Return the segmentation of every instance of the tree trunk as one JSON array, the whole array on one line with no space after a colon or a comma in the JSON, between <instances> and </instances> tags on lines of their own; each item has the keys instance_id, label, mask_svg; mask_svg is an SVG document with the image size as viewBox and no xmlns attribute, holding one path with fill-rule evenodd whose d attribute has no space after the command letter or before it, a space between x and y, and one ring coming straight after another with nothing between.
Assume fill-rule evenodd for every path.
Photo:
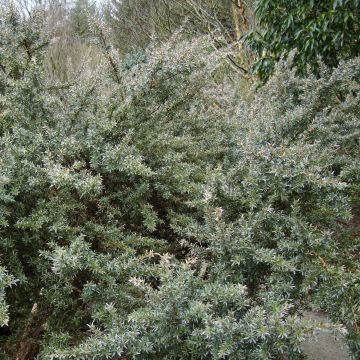
<instances>
[{"instance_id":1,"label":"tree trunk","mask_svg":"<svg viewBox=\"0 0 360 360\"><path fill-rule=\"evenodd\" d=\"M44 311L40 311L36 302L33 306L21 338L16 355L15 360L31 360L35 359L40 350L40 343L41 337L43 332L46 319L46 315Z\"/></svg>"}]
</instances>

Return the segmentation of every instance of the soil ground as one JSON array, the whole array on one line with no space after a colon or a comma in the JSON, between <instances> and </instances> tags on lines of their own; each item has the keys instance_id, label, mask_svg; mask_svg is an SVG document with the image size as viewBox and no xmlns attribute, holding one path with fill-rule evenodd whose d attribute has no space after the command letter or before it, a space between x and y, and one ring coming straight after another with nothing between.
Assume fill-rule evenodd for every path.
<instances>
[{"instance_id":1,"label":"soil ground","mask_svg":"<svg viewBox=\"0 0 360 360\"><path fill-rule=\"evenodd\" d=\"M308 340L304 343L303 347L307 360L351 360L348 350L342 338L337 338L332 334L326 330L322 330L318 335L316 340ZM329 319L323 314L315 312L309 312L304 314L304 318L308 320L312 320L318 324L324 323L328 323Z\"/></svg>"}]
</instances>

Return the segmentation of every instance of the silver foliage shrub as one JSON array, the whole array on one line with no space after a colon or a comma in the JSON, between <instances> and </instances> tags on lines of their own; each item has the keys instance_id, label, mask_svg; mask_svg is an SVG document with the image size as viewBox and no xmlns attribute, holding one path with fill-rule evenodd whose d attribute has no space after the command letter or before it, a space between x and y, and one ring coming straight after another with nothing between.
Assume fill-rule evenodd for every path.
<instances>
[{"instance_id":1,"label":"silver foliage shrub","mask_svg":"<svg viewBox=\"0 0 360 360\"><path fill-rule=\"evenodd\" d=\"M188 359L223 358L236 359L299 358L301 350L301 341L312 330L298 320L297 312L310 306L321 308L328 312L341 331L347 333L347 338L354 355L358 353L359 270L357 261L358 239L344 224L353 216L353 206L358 199L359 101L359 58L343 64L333 72L323 69L322 77L298 78L286 63L279 64L276 73L266 86L237 104L229 114L238 128L226 158L206 180L201 199L193 199L191 203L202 210L202 216L198 218L188 213L173 214L170 220L172 229L181 237L180 244L187 252L187 258L182 261L173 256L148 252L148 258L160 260L156 286L145 276L138 275L128 280L145 295L143 306L124 317L112 303L104 307L110 316L104 330L93 328L94 336L75 349L53 353L55 358L96 358L101 355L140 358Z\"/></svg>"},{"instance_id":2,"label":"silver foliage shrub","mask_svg":"<svg viewBox=\"0 0 360 360\"><path fill-rule=\"evenodd\" d=\"M41 327L41 336L31 340L39 345L39 359L296 359L301 357L301 343L312 330L298 315L308 307L319 307L328 312L340 330L346 331L349 344L355 355L359 353L359 297L358 238L353 230L359 196L359 59L343 63L332 72L324 68L320 77L300 78L282 61L269 82L258 91L246 92L240 79L228 68L225 51L214 51L205 36L190 41L178 33L167 42L150 48L143 54L119 61L98 24L93 24L105 56L96 74L80 76L75 83L57 84L47 78L43 63L47 40L41 29L41 16L36 14L24 20L11 11L1 15L0 129L1 183L1 262L19 281L7 293L12 333L5 345L9 354L16 353L16 340L28 336L24 328ZM14 281L5 273L0 278L1 289ZM6 305L0 297L2 321L6 322Z\"/></svg>"}]
</instances>

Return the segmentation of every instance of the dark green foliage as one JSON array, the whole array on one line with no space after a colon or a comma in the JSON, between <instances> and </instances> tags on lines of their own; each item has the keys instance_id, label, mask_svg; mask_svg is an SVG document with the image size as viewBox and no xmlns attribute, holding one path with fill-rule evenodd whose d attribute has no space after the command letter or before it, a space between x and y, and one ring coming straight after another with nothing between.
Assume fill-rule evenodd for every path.
<instances>
[{"instance_id":1,"label":"dark green foliage","mask_svg":"<svg viewBox=\"0 0 360 360\"><path fill-rule=\"evenodd\" d=\"M255 64L253 69L262 79L266 80L272 72L275 64L282 56L287 57L292 50L297 49L294 62L300 74L304 74L308 66L319 75L319 56L330 67L336 67L341 59L348 59L360 54L360 26L360 2L356 0L341 0L315 1L303 0L299 1L275 0L258 0L256 14L259 25L259 30L247 36L246 41L258 54L260 58Z\"/></svg>"}]
</instances>

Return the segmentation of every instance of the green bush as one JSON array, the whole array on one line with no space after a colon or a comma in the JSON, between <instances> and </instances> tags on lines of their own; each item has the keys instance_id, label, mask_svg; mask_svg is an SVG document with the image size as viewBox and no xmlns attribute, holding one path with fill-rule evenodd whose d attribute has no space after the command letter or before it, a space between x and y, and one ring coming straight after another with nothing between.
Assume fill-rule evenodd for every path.
<instances>
[{"instance_id":1,"label":"green bush","mask_svg":"<svg viewBox=\"0 0 360 360\"><path fill-rule=\"evenodd\" d=\"M272 73L275 63L282 57L287 57L292 50L297 49L294 63L300 74L305 74L309 66L315 73L319 74L319 57L330 67L336 67L342 59L348 59L359 55L360 46L359 42L360 32L359 24L360 18L360 4L358 0L301 1L273 0L261 0L257 2L256 13L259 29L246 36L246 42L259 54L259 59L254 65L253 70L265 81Z\"/></svg>"},{"instance_id":2,"label":"green bush","mask_svg":"<svg viewBox=\"0 0 360 360\"><path fill-rule=\"evenodd\" d=\"M95 75L83 74L75 84L53 84L46 75L43 62L48 41L42 31L41 14L22 19L13 10L1 15L0 90L1 211L1 262L19 282L7 291L11 334L2 342L8 354L24 358L38 355L40 359L109 359L113 358L158 359L295 359L301 358L301 342L313 331L298 315L309 306L322 307L344 331L355 355L359 354L359 270L357 261L358 241L349 222L359 194L359 58L343 63L335 70L322 69L320 77L299 78L287 63L278 63L274 75L263 88L247 95L225 60L227 52L214 51L205 36L186 41L179 32L160 46L153 46L139 56L120 62L98 23L92 24L106 54ZM2 270L0 289L15 281ZM7 323L6 305L0 297L2 322Z\"/></svg>"}]
</instances>

